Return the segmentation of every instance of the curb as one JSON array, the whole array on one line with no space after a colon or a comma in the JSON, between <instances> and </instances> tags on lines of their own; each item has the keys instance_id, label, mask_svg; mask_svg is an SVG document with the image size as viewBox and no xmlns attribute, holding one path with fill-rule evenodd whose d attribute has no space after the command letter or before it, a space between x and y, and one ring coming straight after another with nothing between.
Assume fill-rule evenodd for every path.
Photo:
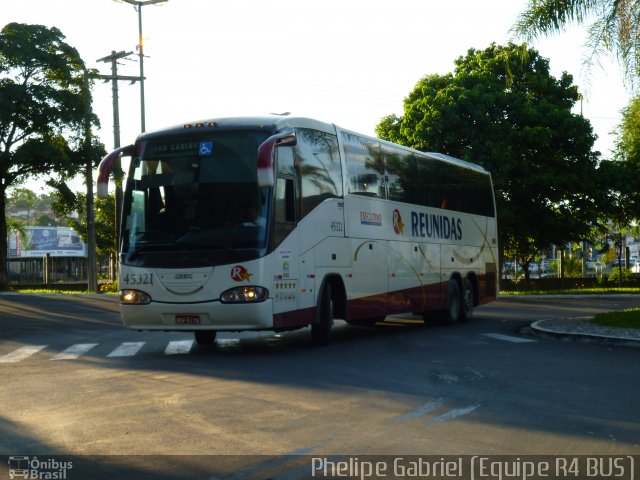
<instances>
[{"instance_id":1,"label":"curb","mask_svg":"<svg viewBox=\"0 0 640 480\"><path fill-rule=\"evenodd\" d=\"M640 339L636 339L622 336L608 335L604 335L595 333L575 332L555 330L551 328L541 326L540 324L549 320L540 320L532 323L529 327L522 328L521 333L526 334L540 338L551 338L577 342L598 344L605 345L614 345L623 346L640 347Z\"/></svg>"},{"instance_id":2,"label":"curb","mask_svg":"<svg viewBox=\"0 0 640 480\"><path fill-rule=\"evenodd\" d=\"M108 293L74 293L54 292L42 293L20 292L4 291L0 293L0 297L5 296L37 296L41 297L52 296L82 297L101 298L114 294Z\"/></svg>"}]
</instances>

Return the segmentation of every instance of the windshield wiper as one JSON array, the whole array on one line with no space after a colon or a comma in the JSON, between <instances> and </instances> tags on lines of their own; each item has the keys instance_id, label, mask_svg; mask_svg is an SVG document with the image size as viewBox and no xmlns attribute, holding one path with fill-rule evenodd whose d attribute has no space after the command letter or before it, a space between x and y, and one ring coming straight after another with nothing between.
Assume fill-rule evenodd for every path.
<instances>
[{"instance_id":1,"label":"windshield wiper","mask_svg":"<svg viewBox=\"0 0 640 480\"><path fill-rule=\"evenodd\" d=\"M171 243L166 243L164 244L148 244L141 248L139 244L134 245L130 245L126 255L129 260L132 260L140 256L156 254L165 254L169 251L173 251L171 249L166 247L174 247L175 245Z\"/></svg>"}]
</instances>

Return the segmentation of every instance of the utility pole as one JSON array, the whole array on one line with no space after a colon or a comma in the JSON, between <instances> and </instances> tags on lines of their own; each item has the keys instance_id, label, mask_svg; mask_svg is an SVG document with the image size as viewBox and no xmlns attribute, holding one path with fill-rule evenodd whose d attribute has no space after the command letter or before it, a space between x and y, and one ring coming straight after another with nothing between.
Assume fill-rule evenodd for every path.
<instances>
[{"instance_id":1,"label":"utility pole","mask_svg":"<svg viewBox=\"0 0 640 480\"><path fill-rule=\"evenodd\" d=\"M87 189L86 200L87 230L87 289L89 293L93 293L97 292L96 243L95 220L94 209L93 184L93 165L91 151L92 141L90 113L91 115L91 99L89 85L89 77L88 72L85 67L84 74L84 100L85 104L84 137L83 149L84 153L86 189Z\"/></svg>"},{"instance_id":2,"label":"utility pole","mask_svg":"<svg viewBox=\"0 0 640 480\"><path fill-rule=\"evenodd\" d=\"M98 75L98 77L106 81L111 80L112 86L113 116L114 145L114 149L120 148L119 94L118 96L118 81L128 81L132 84L138 81L142 81L141 77L133 76L119 76L117 70L118 60L133 54L133 52L119 51L121 52L112 51L111 55L106 56L95 61L98 62L111 62L111 75ZM114 165L113 172L115 184L115 226L116 250L118 250L120 238L120 225L122 213L123 196L122 183L124 175L121 166L121 161L118 159ZM115 268L111 270L115 273Z\"/></svg>"}]
</instances>

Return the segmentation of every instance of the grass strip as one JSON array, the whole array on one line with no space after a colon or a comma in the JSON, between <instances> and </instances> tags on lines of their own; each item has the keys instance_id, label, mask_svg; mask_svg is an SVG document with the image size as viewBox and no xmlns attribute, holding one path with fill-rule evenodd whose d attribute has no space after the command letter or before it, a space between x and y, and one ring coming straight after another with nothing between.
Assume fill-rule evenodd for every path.
<instances>
[{"instance_id":1,"label":"grass strip","mask_svg":"<svg viewBox=\"0 0 640 480\"><path fill-rule=\"evenodd\" d=\"M620 311L604 312L596 315L593 321L596 325L620 328L633 328L640 329L640 308L633 308Z\"/></svg>"},{"instance_id":2,"label":"grass strip","mask_svg":"<svg viewBox=\"0 0 640 480\"><path fill-rule=\"evenodd\" d=\"M500 293L504 295L572 295L591 294L589 295L598 294L627 294L631 293L636 294L640 294L640 288L635 287L619 288L615 288L591 288L573 289L551 290L538 290L516 291L501 290Z\"/></svg>"}]
</instances>

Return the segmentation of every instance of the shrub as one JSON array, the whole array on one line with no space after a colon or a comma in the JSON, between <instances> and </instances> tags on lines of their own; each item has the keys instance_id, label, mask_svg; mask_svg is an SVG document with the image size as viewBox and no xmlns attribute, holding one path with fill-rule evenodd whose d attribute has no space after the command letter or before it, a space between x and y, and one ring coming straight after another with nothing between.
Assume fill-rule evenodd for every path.
<instances>
[{"instance_id":1,"label":"shrub","mask_svg":"<svg viewBox=\"0 0 640 480\"><path fill-rule=\"evenodd\" d=\"M116 281L113 281L109 282L99 283L98 288L99 293L117 293L118 291L118 282Z\"/></svg>"},{"instance_id":2,"label":"shrub","mask_svg":"<svg viewBox=\"0 0 640 480\"><path fill-rule=\"evenodd\" d=\"M633 278L632 272L626 268L622 268L614 267L606 280L610 283L618 283L618 279L621 278L622 283L624 283L632 280ZM620 278L620 276L620 270L622 274Z\"/></svg>"}]
</instances>

